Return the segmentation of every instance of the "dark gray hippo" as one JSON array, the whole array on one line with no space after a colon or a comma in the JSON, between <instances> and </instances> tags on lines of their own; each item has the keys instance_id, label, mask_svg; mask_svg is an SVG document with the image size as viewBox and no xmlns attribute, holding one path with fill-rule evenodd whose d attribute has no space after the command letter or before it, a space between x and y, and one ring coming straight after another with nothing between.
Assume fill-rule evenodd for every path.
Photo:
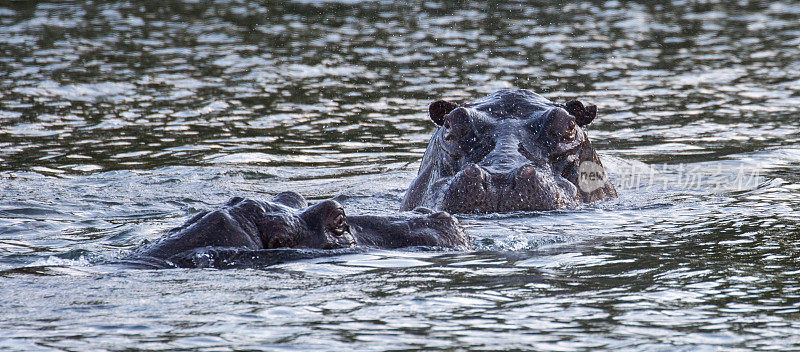
<instances>
[{"instance_id":1,"label":"dark gray hippo","mask_svg":"<svg viewBox=\"0 0 800 352\"><path fill-rule=\"evenodd\" d=\"M418 174L405 195L401 209L409 210L420 206L453 213L485 213L510 211L549 210L574 206L616 196L615 188L607 180L604 169L584 129L596 117L597 107L574 100L561 104L554 103L537 94L527 90L501 90L477 101L461 105L442 100L432 103L429 108L429 116L438 127L432 137L422 160Z\"/></svg>"},{"instance_id":2,"label":"dark gray hippo","mask_svg":"<svg viewBox=\"0 0 800 352\"><path fill-rule=\"evenodd\" d=\"M392 216L347 216L340 204L332 200L326 200L310 206L302 196L293 192L285 192L277 195L270 201L260 201L238 197L233 198L219 209L195 215L181 226L173 229L157 241L145 245L128 256L124 261L150 261L157 260L177 263L186 258L186 253L195 252L199 249L230 248L253 250L288 248L313 249L334 249L358 246L390 249L415 246L436 247L467 250L472 248L469 238L463 231L455 218L446 213L420 209L417 213Z\"/></svg>"}]
</instances>

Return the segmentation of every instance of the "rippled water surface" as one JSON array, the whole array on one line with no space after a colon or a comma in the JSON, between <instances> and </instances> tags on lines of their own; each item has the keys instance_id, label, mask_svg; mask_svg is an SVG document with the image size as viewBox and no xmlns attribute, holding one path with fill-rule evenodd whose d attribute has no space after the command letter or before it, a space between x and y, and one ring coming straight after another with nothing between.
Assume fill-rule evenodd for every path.
<instances>
[{"instance_id":1,"label":"rippled water surface","mask_svg":"<svg viewBox=\"0 0 800 352\"><path fill-rule=\"evenodd\" d=\"M0 2L0 332L0 349L19 350L413 350L780 350L800 349L800 6L795 2L571 2L561 5L521 3L361 2L127 1ZM618 199L564 211L460 216L478 249L472 252L368 251L252 269L135 270L105 265L201 210L211 208L236 195L262 199L292 189L313 200L336 197L353 213L396 213L434 127L424 114L428 103L439 98L465 102L503 88L529 88L559 103L575 97L598 105L601 113L588 131L621 195Z\"/></svg>"}]
</instances>

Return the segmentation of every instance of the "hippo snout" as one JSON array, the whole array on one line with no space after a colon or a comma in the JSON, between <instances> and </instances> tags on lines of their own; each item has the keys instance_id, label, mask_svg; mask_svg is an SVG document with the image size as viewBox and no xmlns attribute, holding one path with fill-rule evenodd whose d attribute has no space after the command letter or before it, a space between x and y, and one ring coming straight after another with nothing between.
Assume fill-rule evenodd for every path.
<instances>
[{"instance_id":1,"label":"hippo snout","mask_svg":"<svg viewBox=\"0 0 800 352\"><path fill-rule=\"evenodd\" d=\"M481 183L486 183L495 187L503 187L510 186L522 180L531 180L535 181L540 178L543 171L537 171L535 164L529 162L527 163L516 163L504 163L500 168L496 165L484 166L472 163L467 165L460 173L465 178Z\"/></svg>"},{"instance_id":2,"label":"hippo snout","mask_svg":"<svg viewBox=\"0 0 800 352\"><path fill-rule=\"evenodd\" d=\"M442 210L459 213L476 213L499 212L518 210L544 210L561 208L567 206L573 206L577 204L576 186L560 175L554 175L547 167L532 162L528 162L512 168L505 167L497 168L484 166L476 164L470 164L454 176L450 182L442 185L438 192L442 194L443 202Z\"/></svg>"}]
</instances>

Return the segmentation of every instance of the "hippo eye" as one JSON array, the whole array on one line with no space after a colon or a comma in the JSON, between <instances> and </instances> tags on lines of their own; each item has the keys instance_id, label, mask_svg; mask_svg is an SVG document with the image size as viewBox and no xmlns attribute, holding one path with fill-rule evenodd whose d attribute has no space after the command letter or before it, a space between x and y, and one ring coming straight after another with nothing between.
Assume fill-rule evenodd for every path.
<instances>
[{"instance_id":1,"label":"hippo eye","mask_svg":"<svg viewBox=\"0 0 800 352\"><path fill-rule=\"evenodd\" d=\"M548 128L548 134L552 141L561 142L569 142L574 141L577 135L577 129L576 131L577 124L574 117L562 110L556 110L551 116Z\"/></svg>"},{"instance_id":2,"label":"hippo eye","mask_svg":"<svg viewBox=\"0 0 800 352\"><path fill-rule=\"evenodd\" d=\"M574 141L576 137L576 131L573 129L565 129L567 130L560 131L560 133L556 137L555 135L557 141L564 143L568 143Z\"/></svg>"},{"instance_id":3,"label":"hippo eye","mask_svg":"<svg viewBox=\"0 0 800 352\"><path fill-rule=\"evenodd\" d=\"M574 119L570 119L568 123L567 124L566 129L562 135L562 140L566 142L571 141L572 141L576 138L577 132L575 128L576 128L577 124L576 124Z\"/></svg>"},{"instance_id":4,"label":"hippo eye","mask_svg":"<svg viewBox=\"0 0 800 352\"><path fill-rule=\"evenodd\" d=\"M336 213L336 215L329 220L327 225L328 229L332 233L336 236L341 236L345 233L350 231L349 226L346 221L346 217L343 209L339 208Z\"/></svg>"},{"instance_id":5,"label":"hippo eye","mask_svg":"<svg viewBox=\"0 0 800 352\"><path fill-rule=\"evenodd\" d=\"M469 116L463 109L459 108L447 115L442 125L443 129L443 139L450 143L455 143L461 141L467 141L474 134Z\"/></svg>"}]
</instances>

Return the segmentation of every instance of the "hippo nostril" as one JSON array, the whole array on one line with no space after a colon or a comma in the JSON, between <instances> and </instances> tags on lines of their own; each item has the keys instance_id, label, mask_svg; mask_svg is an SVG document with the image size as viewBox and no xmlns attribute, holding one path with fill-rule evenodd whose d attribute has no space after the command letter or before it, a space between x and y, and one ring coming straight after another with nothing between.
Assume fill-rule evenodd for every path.
<instances>
[{"instance_id":1,"label":"hippo nostril","mask_svg":"<svg viewBox=\"0 0 800 352\"><path fill-rule=\"evenodd\" d=\"M479 168L476 164L470 164L468 165L467 165L464 171L464 173L468 176L473 178L477 178L480 176L481 172Z\"/></svg>"},{"instance_id":2,"label":"hippo nostril","mask_svg":"<svg viewBox=\"0 0 800 352\"><path fill-rule=\"evenodd\" d=\"M535 174L535 167L532 165L528 164L521 167L518 171L518 177L521 178L529 178Z\"/></svg>"}]
</instances>

